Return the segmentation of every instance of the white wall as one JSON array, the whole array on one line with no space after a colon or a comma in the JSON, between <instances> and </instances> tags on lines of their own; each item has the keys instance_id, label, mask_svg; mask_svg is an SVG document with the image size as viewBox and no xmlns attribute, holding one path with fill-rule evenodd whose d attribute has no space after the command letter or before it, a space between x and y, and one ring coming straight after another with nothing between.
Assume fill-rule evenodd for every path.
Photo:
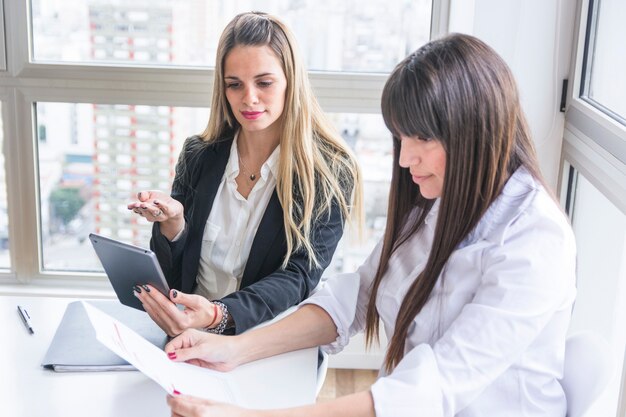
<instances>
[{"instance_id":1,"label":"white wall","mask_svg":"<svg viewBox=\"0 0 626 417\"><path fill-rule=\"evenodd\" d=\"M564 0L451 0L450 9L449 31L472 34L492 46L506 61L511 68L517 80L522 102L536 144L542 170L548 182L556 188L558 176L564 120L564 114L559 111L562 80L568 77L572 45L576 2Z\"/></svg>"}]
</instances>

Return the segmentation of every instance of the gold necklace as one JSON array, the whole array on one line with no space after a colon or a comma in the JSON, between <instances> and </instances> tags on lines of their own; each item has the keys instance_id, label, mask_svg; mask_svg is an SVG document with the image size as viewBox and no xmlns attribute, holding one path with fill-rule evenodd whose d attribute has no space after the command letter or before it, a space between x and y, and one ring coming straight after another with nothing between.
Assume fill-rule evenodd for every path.
<instances>
[{"instance_id":1,"label":"gold necklace","mask_svg":"<svg viewBox=\"0 0 626 417\"><path fill-rule=\"evenodd\" d=\"M238 155L239 162L242 169L246 175L249 175L248 179L249 178L251 181L255 181L260 173L260 172L256 174L251 172L245 165L242 160L240 155Z\"/></svg>"}]
</instances>

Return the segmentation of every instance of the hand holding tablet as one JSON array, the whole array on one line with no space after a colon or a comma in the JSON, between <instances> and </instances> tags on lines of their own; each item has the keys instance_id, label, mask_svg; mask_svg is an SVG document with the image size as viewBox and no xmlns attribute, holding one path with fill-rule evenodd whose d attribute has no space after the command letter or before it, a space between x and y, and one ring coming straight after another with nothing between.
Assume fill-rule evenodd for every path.
<instances>
[{"instance_id":1,"label":"hand holding tablet","mask_svg":"<svg viewBox=\"0 0 626 417\"><path fill-rule=\"evenodd\" d=\"M144 311L142 304L133 293L135 285L143 285L148 284L159 291L168 298L170 289L157 260L156 256L152 251L92 233L89 238L119 300L123 304Z\"/></svg>"}]
</instances>

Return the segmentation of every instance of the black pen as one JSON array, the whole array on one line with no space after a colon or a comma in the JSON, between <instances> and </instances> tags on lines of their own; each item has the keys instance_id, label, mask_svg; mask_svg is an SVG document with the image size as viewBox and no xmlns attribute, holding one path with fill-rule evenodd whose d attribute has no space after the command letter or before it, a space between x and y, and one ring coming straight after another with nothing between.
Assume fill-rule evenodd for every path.
<instances>
[{"instance_id":1,"label":"black pen","mask_svg":"<svg viewBox=\"0 0 626 417\"><path fill-rule=\"evenodd\" d=\"M27 311L22 307L18 305L17 308L21 318L24 324L31 334L35 334L31 323L30 320L31 319Z\"/></svg>"}]
</instances>

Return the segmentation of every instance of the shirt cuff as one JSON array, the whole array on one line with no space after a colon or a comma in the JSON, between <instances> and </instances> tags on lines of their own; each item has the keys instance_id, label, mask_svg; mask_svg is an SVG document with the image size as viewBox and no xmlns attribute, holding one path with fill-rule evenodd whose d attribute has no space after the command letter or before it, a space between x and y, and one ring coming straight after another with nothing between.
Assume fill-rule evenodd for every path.
<instances>
[{"instance_id":1,"label":"shirt cuff","mask_svg":"<svg viewBox=\"0 0 626 417\"><path fill-rule=\"evenodd\" d=\"M351 336L360 329L353 329L353 325L355 318L357 301L358 297L360 277L357 273L347 273L338 275L327 280L322 288L310 297L302 302L300 306L308 304L313 304L319 306L329 314L337 329L338 337L333 343L321 346L324 351L331 354L335 354L341 351L349 342Z\"/></svg>"},{"instance_id":2,"label":"shirt cuff","mask_svg":"<svg viewBox=\"0 0 626 417\"><path fill-rule=\"evenodd\" d=\"M405 417L419 415L434 417L444 417L442 392L439 372L434 353L431 347L425 343L416 347L406 354L391 374L380 378L372 385L371 391L374 402L375 413L377 417Z\"/></svg>"}]
</instances>

